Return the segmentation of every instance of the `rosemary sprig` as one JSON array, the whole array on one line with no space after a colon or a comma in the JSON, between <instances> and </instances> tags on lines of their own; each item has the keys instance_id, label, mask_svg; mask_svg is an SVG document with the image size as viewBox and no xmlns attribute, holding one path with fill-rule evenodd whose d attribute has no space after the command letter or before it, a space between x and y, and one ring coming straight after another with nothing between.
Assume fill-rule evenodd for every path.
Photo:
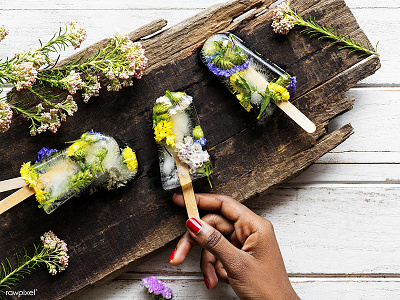
<instances>
[{"instance_id":1,"label":"rosemary sprig","mask_svg":"<svg viewBox=\"0 0 400 300\"><path fill-rule=\"evenodd\" d=\"M350 48L351 49L350 53L358 51L365 52L359 56L361 57L371 55L380 56L378 52L372 48L372 47L369 43L365 44L360 40L356 41L352 38L350 34L344 35L341 32L339 28L334 28L332 32L325 24L320 24L316 21L310 17L308 20L303 19L299 14L295 11L290 10L291 14L295 17L294 24L305 28L301 32L305 34L309 34L311 37L315 36L319 36L318 39L328 39L333 40L332 44L340 44L343 46L338 49ZM377 50L378 42L375 48Z\"/></svg>"},{"instance_id":2,"label":"rosemary sprig","mask_svg":"<svg viewBox=\"0 0 400 300\"><path fill-rule=\"evenodd\" d=\"M34 244L34 254L30 256L25 248L23 255L16 254L17 266L13 267L10 261L6 258L6 263L0 263L0 295L6 293L4 289L9 289L16 285L21 279L28 275L39 266L44 266L48 269L50 274L54 275L58 272L62 272L67 268L69 256L67 254L68 251L66 243L58 238L52 231L44 233L41 239L42 244L38 246Z\"/></svg>"},{"instance_id":3,"label":"rosemary sprig","mask_svg":"<svg viewBox=\"0 0 400 300\"><path fill-rule=\"evenodd\" d=\"M351 49L350 53L355 52L363 52L359 57L368 56L379 56L376 43L375 51L372 46L368 42L366 43L360 40L357 41L352 38L350 34L342 34L339 28L329 29L326 24L318 23L315 18L303 19L296 10L292 10L287 3L283 2L276 7L273 11L273 18L272 26L275 33L286 34L296 25L304 28L301 32L305 34L309 34L311 37L315 36L319 36L319 39L326 39L333 40L332 44L339 44L341 45L340 49Z\"/></svg>"}]
</instances>

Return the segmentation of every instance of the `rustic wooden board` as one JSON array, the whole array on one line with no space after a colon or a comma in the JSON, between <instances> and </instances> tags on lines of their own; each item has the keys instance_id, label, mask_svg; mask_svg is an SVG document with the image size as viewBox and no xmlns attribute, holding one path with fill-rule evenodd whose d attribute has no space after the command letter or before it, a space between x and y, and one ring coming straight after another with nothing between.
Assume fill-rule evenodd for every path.
<instances>
[{"instance_id":1,"label":"rustic wooden board","mask_svg":"<svg viewBox=\"0 0 400 300\"><path fill-rule=\"evenodd\" d=\"M352 133L352 127L347 125L327 135L326 126L332 118L352 108L353 101L343 93L362 79L374 73L380 66L378 58L362 62L357 56L320 41L303 36L299 31L293 31L286 37L273 34L270 26L271 10L256 17L254 13L239 23L232 23L233 19L254 7L261 9L274 1L249 0L230 2L212 7L200 14L143 41L149 61L145 76L132 87L115 94L104 91L101 96L80 107L80 111L63 125L56 135L48 133L33 138L29 136L26 122L17 122L6 134L0 135L2 180L16 176L21 162L35 160L35 153L42 147L60 147L64 141L72 140L85 131L92 129L103 132L130 143L138 152L140 171L138 178L127 187L117 191L71 200L49 216L37 208L34 199L29 199L1 216L0 233L0 258L7 257L36 241L42 233L50 229L69 243L71 263L67 272L51 278L44 270L37 271L18 286L26 290L37 289L39 297L56 299L75 295L89 286L115 277L145 256L176 238L184 231L185 211L174 206L170 199L172 193L161 190L156 149L151 130L151 111L154 100L168 89L185 91L193 96L215 163L215 174L211 177L215 188L211 191L232 195L241 202L268 191L305 170L311 163L346 139ZM246 40L250 47L276 62L298 77L299 85L293 103L315 122L319 128L315 134L309 136L278 111L266 124L257 123L245 113L228 92L199 65L197 51L207 37L228 28L236 34ZM330 25L339 26L343 32L350 32L354 37L366 38L344 1L294 1L291 6ZM132 36L139 38L164 25L163 20L136 31ZM195 191L210 191L205 181L195 183Z\"/></svg>"}]
</instances>

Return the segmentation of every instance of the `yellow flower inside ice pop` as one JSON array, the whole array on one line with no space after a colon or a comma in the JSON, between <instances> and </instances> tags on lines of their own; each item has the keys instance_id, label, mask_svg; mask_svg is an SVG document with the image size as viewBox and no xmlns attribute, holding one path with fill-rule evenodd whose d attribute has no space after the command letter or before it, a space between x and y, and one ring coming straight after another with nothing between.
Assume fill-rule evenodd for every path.
<instances>
[{"instance_id":1,"label":"yellow flower inside ice pop","mask_svg":"<svg viewBox=\"0 0 400 300\"><path fill-rule=\"evenodd\" d=\"M34 171L31 167L30 162L29 162L22 164L20 171L21 176L29 186L30 187L35 187L37 184L38 179L38 175L36 171Z\"/></svg>"},{"instance_id":2,"label":"yellow flower inside ice pop","mask_svg":"<svg viewBox=\"0 0 400 300\"><path fill-rule=\"evenodd\" d=\"M268 88L273 100L276 102L284 101L288 101L290 97L290 95L286 88L276 83L272 82L271 81L268 85Z\"/></svg>"},{"instance_id":3,"label":"yellow flower inside ice pop","mask_svg":"<svg viewBox=\"0 0 400 300\"><path fill-rule=\"evenodd\" d=\"M123 161L126 165L129 170L133 172L137 171L138 165L136 154L130 147L126 147L122 152L123 159L124 159Z\"/></svg>"},{"instance_id":4,"label":"yellow flower inside ice pop","mask_svg":"<svg viewBox=\"0 0 400 300\"><path fill-rule=\"evenodd\" d=\"M165 139L166 140L166 144L171 146L172 147L176 146L174 141L176 136L173 132L172 130L173 122L171 121L162 120L155 126L154 130L155 138L156 142L160 142Z\"/></svg>"}]
</instances>

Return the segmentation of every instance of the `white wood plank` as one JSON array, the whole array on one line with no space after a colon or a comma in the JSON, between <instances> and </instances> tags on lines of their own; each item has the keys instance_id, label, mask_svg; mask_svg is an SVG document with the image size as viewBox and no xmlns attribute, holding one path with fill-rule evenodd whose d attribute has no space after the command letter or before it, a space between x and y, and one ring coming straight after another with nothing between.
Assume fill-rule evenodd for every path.
<instances>
[{"instance_id":1,"label":"white wood plank","mask_svg":"<svg viewBox=\"0 0 400 300\"><path fill-rule=\"evenodd\" d=\"M400 238L400 220L398 213L400 206L400 184L385 187L360 185L309 187L291 187L278 189L270 194L249 201L245 204L259 215L270 220L274 226L288 272L292 274L355 274L376 276L382 273L400 275L400 248L397 242ZM134 273L183 274L194 274L199 272L200 247L196 248L182 265L175 267L170 266L168 260L170 254L175 246L174 242L170 247L134 269Z\"/></svg>"},{"instance_id":2,"label":"white wood plank","mask_svg":"<svg viewBox=\"0 0 400 300\"><path fill-rule=\"evenodd\" d=\"M368 278L304 278L290 278L293 286L302 300L327 299L347 299L351 300L358 299L397 299L398 294L399 278L380 279ZM199 276L188 276L184 277L172 276L159 276L157 277L173 290L173 295L174 299L200 299L204 300L213 299L238 299L229 285L221 282L216 290L210 291L205 288L203 279ZM77 300L88 300L101 299L105 300L134 299L153 299L144 292L144 288L141 284L141 279L152 274L141 275L143 276L135 276L128 279L121 279L115 280L103 286L85 293Z\"/></svg>"},{"instance_id":3,"label":"white wood plank","mask_svg":"<svg viewBox=\"0 0 400 300\"><path fill-rule=\"evenodd\" d=\"M400 88L384 88L379 89L365 88L354 88L346 93L351 98L355 98L354 106L352 110L332 120L329 125L329 130L332 131L350 122L354 128L354 134L346 141L318 160L319 163L400 163L400 139L398 135L398 128L400 128L400 118L398 117L400 110Z\"/></svg>"},{"instance_id":4,"label":"white wood plank","mask_svg":"<svg viewBox=\"0 0 400 300\"><path fill-rule=\"evenodd\" d=\"M308 185L323 184L327 185L338 184L377 184L381 185L390 184L396 184L400 183L399 164L313 164L304 172L290 181L287 185Z\"/></svg>"}]
</instances>

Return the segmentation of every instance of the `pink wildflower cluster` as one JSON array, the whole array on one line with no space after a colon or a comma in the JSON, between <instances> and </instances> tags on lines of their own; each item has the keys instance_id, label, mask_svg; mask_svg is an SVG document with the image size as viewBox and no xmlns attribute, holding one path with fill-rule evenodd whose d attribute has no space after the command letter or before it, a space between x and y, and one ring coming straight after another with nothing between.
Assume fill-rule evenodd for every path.
<instances>
[{"instance_id":1,"label":"pink wildflower cluster","mask_svg":"<svg viewBox=\"0 0 400 300\"><path fill-rule=\"evenodd\" d=\"M11 74L16 82L15 85L16 89L19 91L24 88L29 88L35 83L38 73L37 69L35 68L33 63L31 62L22 62L18 64L12 64L10 68L11 70Z\"/></svg>"},{"instance_id":2,"label":"pink wildflower cluster","mask_svg":"<svg viewBox=\"0 0 400 300\"><path fill-rule=\"evenodd\" d=\"M294 23L295 19L293 15L291 15L291 10L288 4L284 2L280 4L273 10L273 19L272 17L273 22L271 26L272 26L275 33L284 34L288 34L289 31L294 27Z\"/></svg>"},{"instance_id":3,"label":"pink wildflower cluster","mask_svg":"<svg viewBox=\"0 0 400 300\"><path fill-rule=\"evenodd\" d=\"M9 34L9 30L4 27L6 26L2 25L0 27L0 41L1 41Z\"/></svg>"},{"instance_id":4,"label":"pink wildflower cluster","mask_svg":"<svg viewBox=\"0 0 400 300\"><path fill-rule=\"evenodd\" d=\"M74 22L70 22L67 31L67 38L71 43L74 47L74 49L76 49L80 47L82 43L86 38L87 37L86 30L83 28L77 28L75 23Z\"/></svg>"},{"instance_id":5,"label":"pink wildflower cluster","mask_svg":"<svg viewBox=\"0 0 400 300\"><path fill-rule=\"evenodd\" d=\"M86 82L85 86L83 88L84 91L82 96L84 97L84 102L87 103L91 97L100 95L99 94L99 89L100 91L101 87L98 76L88 75L85 80Z\"/></svg>"},{"instance_id":6,"label":"pink wildflower cluster","mask_svg":"<svg viewBox=\"0 0 400 300\"><path fill-rule=\"evenodd\" d=\"M32 62L34 68L38 69L47 63L46 57L43 55L42 51L38 48L35 49L25 50L18 51L15 55L15 58L20 62Z\"/></svg>"},{"instance_id":7,"label":"pink wildflower cluster","mask_svg":"<svg viewBox=\"0 0 400 300\"><path fill-rule=\"evenodd\" d=\"M69 75L60 81L63 86L64 84L64 88L68 90L71 95L75 94L77 90L81 89L84 85L84 83L81 78L80 75L80 73L77 73L73 70L71 70Z\"/></svg>"},{"instance_id":8,"label":"pink wildflower cluster","mask_svg":"<svg viewBox=\"0 0 400 300\"><path fill-rule=\"evenodd\" d=\"M109 67L105 70L105 75L110 81L107 86L107 90L112 91L117 91L124 87L133 85L132 77L133 78L141 79L142 75L147 63L147 59L144 55L144 49L140 42L132 42L127 35L122 35L117 32L111 40L117 47L121 61L117 66Z\"/></svg>"},{"instance_id":9,"label":"pink wildflower cluster","mask_svg":"<svg viewBox=\"0 0 400 300\"><path fill-rule=\"evenodd\" d=\"M0 100L0 132L3 133L7 131L10 127L11 119L12 121L13 114L10 107L7 103L2 100Z\"/></svg>"},{"instance_id":10,"label":"pink wildflower cluster","mask_svg":"<svg viewBox=\"0 0 400 300\"><path fill-rule=\"evenodd\" d=\"M41 236L41 240L44 248L49 250L49 256L55 257L54 261L48 262L47 265L50 274L54 275L65 270L68 266L69 255L67 254L68 250L67 245L64 241L60 239L51 231L45 233Z\"/></svg>"}]
</instances>

